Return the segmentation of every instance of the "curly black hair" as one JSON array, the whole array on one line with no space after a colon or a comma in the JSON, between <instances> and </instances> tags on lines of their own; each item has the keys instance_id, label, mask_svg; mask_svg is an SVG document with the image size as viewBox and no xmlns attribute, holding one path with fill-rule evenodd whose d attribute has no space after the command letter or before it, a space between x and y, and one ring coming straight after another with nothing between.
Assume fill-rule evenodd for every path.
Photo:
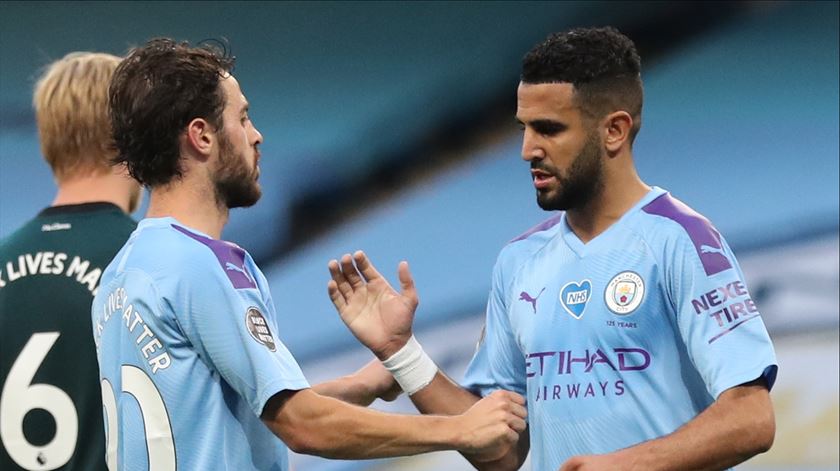
<instances>
[{"instance_id":1,"label":"curly black hair","mask_svg":"<svg viewBox=\"0 0 840 471\"><path fill-rule=\"evenodd\" d=\"M640 128L643 97L640 58L633 41L613 27L596 27L592 28L577 28L551 35L533 48L523 57L521 81L528 84L553 83L569 83L574 86L576 102L588 116L596 119L616 110L624 110L633 116L634 124L631 134L631 142Z\"/></svg>"},{"instance_id":2,"label":"curly black hair","mask_svg":"<svg viewBox=\"0 0 840 471\"><path fill-rule=\"evenodd\" d=\"M196 118L203 118L218 130L223 126L222 115L226 100L220 81L232 70L235 59L224 49L208 43L193 48L186 42L179 42L166 38L154 38L143 46L132 50L116 70L109 89L109 109L117 155L114 161L118 164L125 163L131 176L147 187L163 185L182 176L178 138L189 122Z\"/></svg>"}]
</instances>

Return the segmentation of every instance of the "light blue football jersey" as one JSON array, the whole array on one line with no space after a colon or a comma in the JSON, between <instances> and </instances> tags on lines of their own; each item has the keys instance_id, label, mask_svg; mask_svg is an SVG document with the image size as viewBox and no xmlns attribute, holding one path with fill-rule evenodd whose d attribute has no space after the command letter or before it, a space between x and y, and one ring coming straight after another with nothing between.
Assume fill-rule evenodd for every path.
<instances>
[{"instance_id":1,"label":"light blue football jersey","mask_svg":"<svg viewBox=\"0 0 840 471\"><path fill-rule=\"evenodd\" d=\"M100 370L107 441L106 457L110 470L288 470L288 449L259 419L266 401L279 391L309 388L297 363L277 336L276 315L266 280L248 253L234 244L216 239L184 226L171 217L143 220L103 274L101 285L92 305L93 330Z\"/></svg>"},{"instance_id":2,"label":"light blue football jersey","mask_svg":"<svg viewBox=\"0 0 840 471\"><path fill-rule=\"evenodd\" d=\"M723 391L763 376L772 387L777 371L775 351L731 249L708 220L660 188L653 188L642 200L599 236L584 245L571 230L562 212L508 244L501 252L494 269L484 334L464 380L464 386L483 395L501 387L527 396L533 470L556 470L573 455L607 453L671 433L709 406Z\"/></svg>"}]
</instances>

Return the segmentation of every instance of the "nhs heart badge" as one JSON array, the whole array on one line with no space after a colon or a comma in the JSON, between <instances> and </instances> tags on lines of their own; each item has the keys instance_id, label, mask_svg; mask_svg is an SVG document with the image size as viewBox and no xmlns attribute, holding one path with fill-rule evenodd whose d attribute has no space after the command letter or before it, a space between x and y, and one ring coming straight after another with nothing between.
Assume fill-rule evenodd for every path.
<instances>
[{"instance_id":1,"label":"nhs heart badge","mask_svg":"<svg viewBox=\"0 0 840 471\"><path fill-rule=\"evenodd\" d=\"M592 286L590 280L586 279L580 282L575 281L567 283L560 289L559 300L564 309L573 317L579 320L583 315L588 302L591 296L592 290Z\"/></svg>"}]
</instances>

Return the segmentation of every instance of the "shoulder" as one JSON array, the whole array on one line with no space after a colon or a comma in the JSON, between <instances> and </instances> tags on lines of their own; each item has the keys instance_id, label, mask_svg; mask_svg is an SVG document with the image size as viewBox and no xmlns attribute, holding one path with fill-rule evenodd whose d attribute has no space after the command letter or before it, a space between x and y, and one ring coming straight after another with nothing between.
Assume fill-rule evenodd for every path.
<instances>
[{"instance_id":1,"label":"shoulder","mask_svg":"<svg viewBox=\"0 0 840 471\"><path fill-rule=\"evenodd\" d=\"M556 236L560 228L563 212L555 214L536 225L509 241L501 250L497 259L496 270L508 273L514 270L526 260L541 249L552 239Z\"/></svg>"},{"instance_id":2,"label":"shoulder","mask_svg":"<svg viewBox=\"0 0 840 471\"><path fill-rule=\"evenodd\" d=\"M643 215L638 230L653 250L662 252L663 256L668 255L672 256L687 252L695 252L708 276L732 268L729 258L725 252L725 246L722 236L709 219L678 199L666 192L641 208Z\"/></svg>"},{"instance_id":3,"label":"shoulder","mask_svg":"<svg viewBox=\"0 0 840 471\"><path fill-rule=\"evenodd\" d=\"M149 263L157 278L194 280L196 287L209 287L239 289L256 288L256 268L249 254L241 247L233 243L209 237L174 222L147 227L142 224L132 237L131 242L137 254L132 254L136 263L141 264Z\"/></svg>"},{"instance_id":4,"label":"shoulder","mask_svg":"<svg viewBox=\"0 0 840 471\"><path fill-rule=\"evenodd\" d=\"M13 254L11 252L16 252L20 246L26 245L31 239L36 232L31 228L35 227L36 222L34 219L29 221L8 235L0 239L0 257Z\"/></svg>"},{"instance_id":5,"label":"shoulder","mask_svg":"<svg viewBox=\"0 0 840 471\"><path fill-rule=\"evenodd\" d=\"M543 243L554 235L559 227L558 226L562 219L563 212L558 212L509 241L506 247L517 245L521 242L525 244L538 244Z\"/></svg>"},{"instance_id":6,"label":"shoulder","mask_svg":"<svg viewBox=\"0 0 840 471\"><path fill-rule=\"evenodd\" d=\"M256 268L249 254L243 248L231 242L213 239L197 233L179 225L173 224L171 228L182 236L182 243L189 244L192 253L201 259L203 264L209 265L208 269L217 275L226 279L234 289L257 288L254 272Z\"/></svg>"}]
</instances>

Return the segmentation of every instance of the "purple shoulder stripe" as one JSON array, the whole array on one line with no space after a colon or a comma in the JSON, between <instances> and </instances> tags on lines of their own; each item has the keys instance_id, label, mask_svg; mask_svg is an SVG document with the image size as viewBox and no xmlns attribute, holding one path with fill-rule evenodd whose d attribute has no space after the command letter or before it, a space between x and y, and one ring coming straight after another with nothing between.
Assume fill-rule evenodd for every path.
<instances>
[{"instance_id":1,"label":"purple shoulder stripe","mask_svg":"<svg viewBox=\"0 0 840 471\"><path fill-rule=\"evenodd\" d=\"M677 222L685 229L693 243L707 275L710 276L728 269L732 268L732 264L723 250L719 233L706 218L666 192L642 208L647 213L662 216Z\"/></svg>"},{"instance_id":2,"label":"purple shoulder stripe","mask_svg":"<svg viewBox=\"0 0 840 471\"><path fill-rule=\"evenodd\" d=\"M172 224L173 228L210 248L235 289L256 288L256 284L253 277L248 273L245 267L245 252L242 248L230 243L213 239L196 234L178 225Z\"/></svg>"},{"instance_id":3,"label":"purple shoulder stripe","mask_svg":"<svg viewBox=\"0 0 840 471\"><path fill-rule=\"evenodd\" d=\"M509 244L518 241L523 240L538 232L545 231L549 229L557 224L562 220L562 212L554 216L533 227L524 233L508 242Z\"/></svg>"}]
</instances>

